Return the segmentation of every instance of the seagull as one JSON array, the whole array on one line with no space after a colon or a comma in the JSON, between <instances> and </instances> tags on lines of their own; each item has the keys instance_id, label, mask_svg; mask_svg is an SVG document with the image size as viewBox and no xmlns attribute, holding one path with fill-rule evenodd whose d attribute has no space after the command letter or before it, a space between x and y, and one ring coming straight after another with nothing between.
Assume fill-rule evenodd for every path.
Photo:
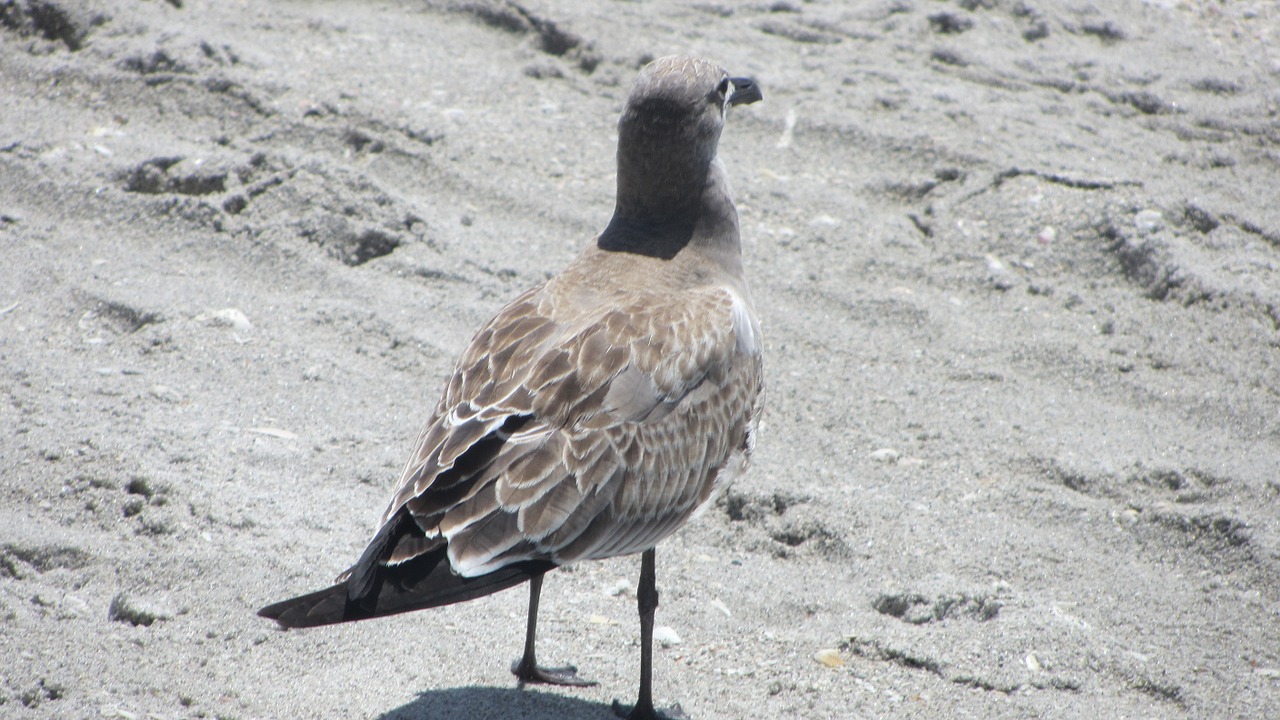
<instances>
[{"instance_id":1,"label":"seagull","mask_svg":"<svg viewBox=\"0 0 1280 720\"><path fill-rule=\"evenodd\" d=\"M717 149L729 108L762 100L760 86L703 59L673 56L654 60L640 71L618 122L616 210L606 228L558 275L515 298L478 332L462 356L416 445L379 527L360 558L328 588L266 606L257 613L290 629L373 618L467 601L529 581L530 590L524 654L511 668L521 682L591 686L571 667L540 667L535 658L536 625L543 575L554 568L582 561L642 553L637 599L641 628L641 672L637 703L628 710L615 701L614 711L633 720L661 719L652 702L652 634L657 605L655 546L712 503L719 489L747 469L763 404L762 340L760 326L744 276L737 212Z\"/></svg>"}]
</instances>

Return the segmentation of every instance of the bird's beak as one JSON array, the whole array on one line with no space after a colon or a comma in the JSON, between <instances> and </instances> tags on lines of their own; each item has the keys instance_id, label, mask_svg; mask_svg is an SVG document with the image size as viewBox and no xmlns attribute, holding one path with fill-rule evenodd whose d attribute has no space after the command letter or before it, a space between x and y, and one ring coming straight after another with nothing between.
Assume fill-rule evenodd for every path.
<instances>
[{"instance_id":1,"label":"bird's beak","mask_svg":"<svg viewBox=\"0 0 1280 720\"><path fill-rule=\"evenodd\" d=\"M759 86L752 78L741 78L731 77L729 79L733 86L733 90L729 97L729 105L734 106L748 104L762 100L763 96Z\"/></svg>"}]
</instances>

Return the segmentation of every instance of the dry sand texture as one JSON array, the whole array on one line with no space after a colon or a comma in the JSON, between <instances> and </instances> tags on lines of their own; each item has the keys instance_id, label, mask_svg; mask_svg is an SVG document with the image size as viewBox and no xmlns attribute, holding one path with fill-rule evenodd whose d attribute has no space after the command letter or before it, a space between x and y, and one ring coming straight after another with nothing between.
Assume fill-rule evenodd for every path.
<instances>
[{"instance_id":1,"label":"dry sand texture","mask_svg":"<svg viewBox=\"0 0 1280 720\"><path fill-rule=\"evenodd\" d=\"M766 328L769 401L754 470L717 507L658 549L667 645L656 653L656 695L700 718L1010 717L1280 718L1280 11L1273 2L983 0L834 2L355 2L3 0L0 7L0 716L18 718L608 718L611 698L632 699L637 663L633 557L553 573L543 594L542 660L577 663L599 688L518 691L506 669L521 647L525 594L517 590L462 606L338 628L281 634L253 614L260 604L325 584L363 548L419 428L470 333L505 301L564 265L606 222L612 207L614 122L635 70L648 56L692 51L761 81L766 102L735 110L721 148L738 192L749 272Z\"/></svg>"}]
</instances>

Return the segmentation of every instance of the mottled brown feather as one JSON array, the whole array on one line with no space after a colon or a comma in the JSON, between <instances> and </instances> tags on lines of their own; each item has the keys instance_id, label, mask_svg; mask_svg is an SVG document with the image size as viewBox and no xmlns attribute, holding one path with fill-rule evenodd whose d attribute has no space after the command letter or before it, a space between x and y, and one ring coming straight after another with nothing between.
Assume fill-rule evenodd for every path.
<instances>
[{"instance_id":1,"label":"mottled brown feather","mask_svg":"<svg viewBox=\"0 0 1280 720\"><path fill-rule=\"evenodd\" d=\"M448 538L451 559L460 570L485 569L523 543L531 554L526 558L568 562L644 550L680 525L710 497L711 487L732 455L746 447L760 385L759 352L741 353L733 306L746 293L730 278L673 293L671 271L641 276L654 290L632 289L627 307L563 302L567 282L596 264L589 252L573 268L507 308L490 322L458 363L464 380L452 383L424 433L386 518L404 505L430 536ZM512 416L528 416L527 425L490 454L472 458L478 444ZM626 277L606 277L605 287L617 287ZM599 488L606 483L614 485L604 503ZM397 550L391 563L408 555Z\"/></svg>"}]
</instances>

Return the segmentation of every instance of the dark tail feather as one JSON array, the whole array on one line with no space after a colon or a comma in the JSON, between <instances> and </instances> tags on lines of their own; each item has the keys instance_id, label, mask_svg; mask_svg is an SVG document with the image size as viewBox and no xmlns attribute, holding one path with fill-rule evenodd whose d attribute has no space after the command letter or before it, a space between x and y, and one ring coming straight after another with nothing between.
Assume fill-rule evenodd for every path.
<instances>
[{"instance_id":1,"label":"dark tail feather","mask_svg":"<svg viewBox=\"0 0 1280 720\"><path fill-rule=\"evenodd\" d=\"M328 588L269 605L257 611L259 616L275 620L284 628L310 627L386 616L411 611L442 606L486 596L514 586L554 568L555 564L544 561L525 561L504 567L482 576L469 578L454 574L446 557L447 547L442 547L398 565L378 565L366 594L361 597L349 598L348 582L342 582Z\"/></svg>"},{"instance_id":2,"label":"dark tail feather","mask_svg":"<svg viewBox=\"0 0 1280 720\"><path fill-rule=\"evenodd\" d=\"M257 614L262 617L276 620L282 628L308 627L342 622L355 617L349 617L346 608L347 600L346 582L325 589L272 604L261 608Z\"/></svg>"}]
</instances>

